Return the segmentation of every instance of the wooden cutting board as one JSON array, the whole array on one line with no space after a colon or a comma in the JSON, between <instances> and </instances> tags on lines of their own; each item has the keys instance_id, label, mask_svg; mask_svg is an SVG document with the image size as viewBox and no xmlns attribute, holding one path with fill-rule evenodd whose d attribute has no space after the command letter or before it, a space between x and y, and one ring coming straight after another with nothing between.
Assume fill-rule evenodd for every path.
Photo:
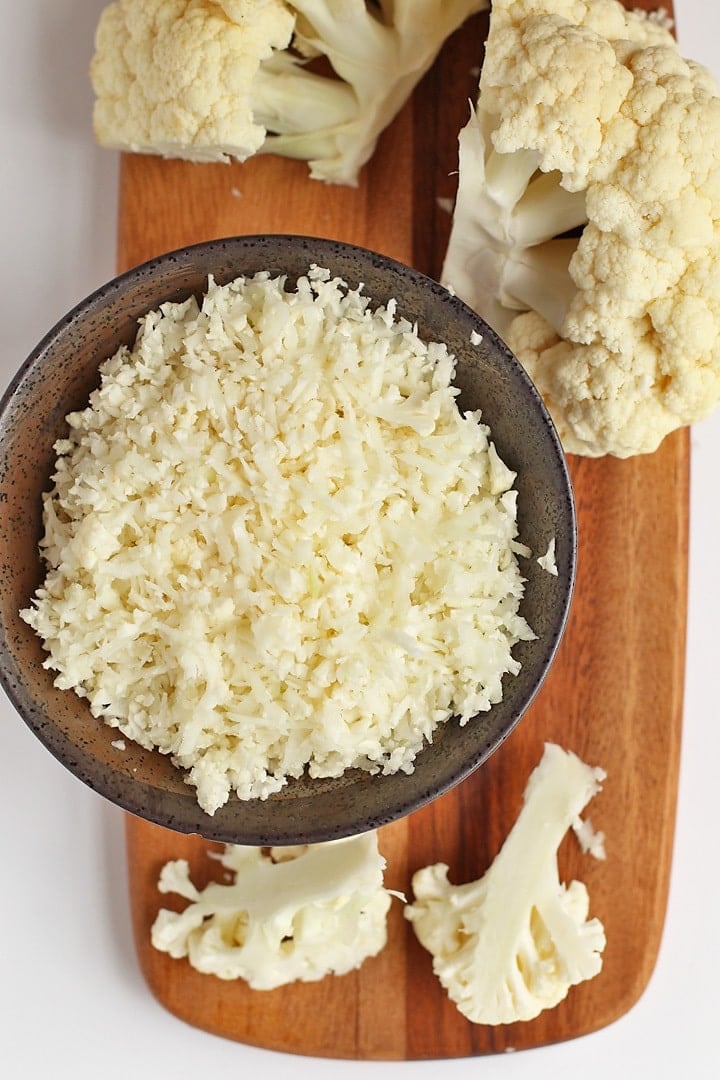
<instances>
[{"instance_id":1,"label":"wooden cutting board","mask_svg":"<svg viewBox=\"0 0 720 1080\"><path fill-rule=\"evenodd\" d=\"M217 871L207 854L212 845L127 817L127 843L130 893L138 958L151 991L174 1014L199 1028L249 1044L302 1054L364 1059L414 1059L454 1057L532 1047L571 1038L605 1026L624 1014L642 994L655 964L663 926L671 862L680 742L686 610L689 444L686 431L669 438L657 453L631 460L571 460L579 516L579 564L576 597L560 655L538 699L511 737L481 770L432 805L382 830L379 842L388 862L387 885L410 893L410 875L422 865L444 860L457 883L479 877L486 869L516 818L525 782L548 739L607 769L606 788L590 807L592 820L607 836L607 862L595 862L568 839L561 850L561 871L588 883L592 912L605 923L608 942L603 970L596 979L573 989L564 1003L531 1022L496 1028L470 1025L449 1002L432 974L430 956L418 945L397 901L390 918L388 948L352 975L260 993L201 974L150 947L150 927L160 906L170 903L155 890L160 868L166 860L186 856L198 884ZM468 98L474 97L479 50L487 24L478 18L455 35L412 100L385 135L358 188L330 187L308 179L305 164L266 157L231 166L199 166L132 155L122 159L118 269L122 270L172 248L216 237L265 232L293 232L337 238L374 248L435 276L439 275L450 222L437 197L453 197L457 131L465 123Z\"/></svg>"}]
</instances>

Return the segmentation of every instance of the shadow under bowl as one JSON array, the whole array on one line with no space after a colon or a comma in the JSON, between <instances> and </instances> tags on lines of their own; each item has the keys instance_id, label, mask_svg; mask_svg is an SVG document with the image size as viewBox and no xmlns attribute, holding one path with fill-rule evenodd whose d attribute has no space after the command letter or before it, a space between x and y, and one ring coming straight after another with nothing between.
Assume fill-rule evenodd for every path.
<instances>
[{"instance_id":1,"label":"shadow under bowl","mask_svg":"<svg viewBox=\"0 0 720 1080\"><path fill-rule=\"evenodd\" d=\"M0 680L15 708L36 736L68 770L97 792L135 815L174 830L224 842L275 845L320 842L382 826L415 810L454 786L485 761L515 727L540 687L561 640L572 595L576 557L576 527L572 492L564 456L549 416L527 375L497 335L467 306L434 281L380 254L336 241L269 234L213 241L168 253L109 282L77 306L51 330L18 371L0 405ZM517 473L519 537L539 556L555 537L558 577L546 573L533 558L521 560L527 581L521 611L538 637L513 649L523 668L517 676L505 676L502 701L461 728L455 719L438 728L433 742L419 753L412 775L373 776L355 769L338 779L293 779L282 792L263 800L243 801L234 796L212 817L200 810L193 790L166 756L126 740L124 752L111 745L120 733L92 717L86 701L53 686L53 674L43 667L44 653L39 639L19 615L46 574L37 546L42 532L42 493L50 488L55 459L53 444L66 432L65 414L84 407L98 380L98 366L122 344L133 344L139 318L162 303L204 293L209 273L220 283L264 270L287 276L290 285L316 263L355 287L361 282L374 307L396 298L398 314L416 323L423 339L443 341L456 356L460 408L481 411L502 459ZM473 332L482 336L480 344L471 344Z\"/></svg>"}]
</instances>

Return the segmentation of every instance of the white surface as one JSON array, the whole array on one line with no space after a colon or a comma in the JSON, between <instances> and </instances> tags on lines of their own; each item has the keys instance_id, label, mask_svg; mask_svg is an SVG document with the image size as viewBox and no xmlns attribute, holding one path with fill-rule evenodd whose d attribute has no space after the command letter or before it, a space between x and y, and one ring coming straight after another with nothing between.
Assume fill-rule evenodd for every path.
<instances>
[{"instance_id":1,"label":"white surface","mask_svg":"<svg viewBox=\"0 0 720 1080\"><path fill-rule=\"evenodd\" d=\"M5 768L0 800L3 840L0 921L2 928L2 981L0 985L0 1074L9 1077L36 1077L46 1070L57 1079L225 1076L258 1069L274 1077L331 1077L340 1067L350 1076L382 1079L437 1076L438 1064L339 1064L262 1052L211 1037L177 1021L153 1001L136 966L127 912L122 813L92 794L60 767L28 732L3 697L0 701L0 758ZM720 606L720 576L717 559L720 507L715 463L720 459L720 414L694 430L690 612L684 743L673 877L663 945L652 983L631 1013L604 1031L563 1045L502 1057L444 1063L441 1072L453 1080L482 1075L486 1080L570 1076L607 1080L607 1076L706 1077L717 1076L720 949L717 771L720 758L716 616ZM3 385L54 320L113 273L116 201L116 157L95 149L90 132L90 96L86 71L100 0L0 0L2 35L0 111L3 150L0 168L0 219L3 328L0 377ZM709 0L675 0L682 50L720 73L720 6Z\"/></svg>"}]
</instances>

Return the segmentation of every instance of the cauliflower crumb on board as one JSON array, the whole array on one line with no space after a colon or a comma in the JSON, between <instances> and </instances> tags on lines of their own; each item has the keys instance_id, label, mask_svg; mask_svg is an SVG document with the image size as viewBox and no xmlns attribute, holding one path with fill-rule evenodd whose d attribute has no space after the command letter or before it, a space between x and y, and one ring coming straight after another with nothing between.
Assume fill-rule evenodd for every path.
<instances>
[{"instance_id":1,"label":"cauliflower crumb on board","mask_svg":"<svg viewBox=\"0 0 720 1080\"><path fill-rule=\"evenodd\" d=\"M265 798L295 776L337 777L350 767L383 773L412 772L415 755L452 714L464 724L502 699L502 675L520 671L512 646L535 636L518 611L525 583L518 566L515 476L500 459L479 413L460 414L452 381L455 361L442 343L424 343L391 301L383 309L316 266L291 289L266 273L220 286L211 279L204 298L165 304L142 319L137 341L105 362L87 408L68 416L69 436L58 442L54 487L44 498L43 554L48 574L23 617L43 640L56 685L88 699L92 713L145 747L158 749L185 771L202 808L211 815L235 792L242 799Z\"/></svg>"},{"instance_id":2,"label":"cauliflower crumb on board","mask_svg":"<svg viewBox=\"0 0 720 1080\"><path fill-rule=\"evenodd\" d=\"M415 901L404 909L421 944L433 955L433 971L461 1013L474 1023L496 1025L530 1020L565 999L571 987L600 973L606 940L604 929L598 918L588 919L589 901L586 885L576 880L565 886L560 880L556 853L565 834L572 826L582 844L590 841L598 858L603 835L583 830L579 815L605 779L604 770L586 765L575 755L550 742L526 786L523 809L496 858L481 880L459 885L449 884L447 865L439 863L416 871L412 883Z\"/></svg>"},{"instance_id":3,"label":"cauliflower crumb on board","mask_svg":"<svg viewBox=\"0 0 720 1080\"><path fill-rule=\"evenodd\" d=\"M348 839L300 847L265 849L227 844L219 859L232 876L231 884L210 883L200 891L190 881L188 862L180 859L163 866L158 887L162 893L175 893L191 901L181 913L160 909L150 932L153 946L176 959L186 958L196 970L228 980L243 979L255 990L268 990L296 981L317 981L330 974L341 975L351 971L382 950L387 940L386 918L394 894L383 887L384 859L378 849L377 833L373 831Z\"/></svg>"}]
</instances>

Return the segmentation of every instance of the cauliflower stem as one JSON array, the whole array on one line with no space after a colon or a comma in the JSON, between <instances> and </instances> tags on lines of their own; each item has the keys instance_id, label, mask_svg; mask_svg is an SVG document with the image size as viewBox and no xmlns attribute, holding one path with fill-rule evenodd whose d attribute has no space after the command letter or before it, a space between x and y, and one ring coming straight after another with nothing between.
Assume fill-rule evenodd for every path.
<instances>
[{"instance_id":1,"label":"cauliflower stem","mask_svg":"<svg viewBox=\"0 0 720 1080\"><path fill-rule=\"evenodd\" d=\"M577 756L553 744L547 744L542 759L527 783L522 811L491 867L480 880L460 885L449 884L447 864L437 864L423 868L413 876L414 903L404 909L421 944L433 955L433 970L460 1011L473 1023L494 1025L529 1020L563 1000L572 986L599 974L606 935L598 918L588 920L589 900L585 884L575 880L565 887L558 878L557 851L568 828L581 829L579 814L600 786L604 771L585 765ZM594 846L599 850L602 838L598 835Z\"/></svg>"},{"instance_id":2,"label":"cauliflower stem","mask_svg":"<svg viewBox=\"0 0 720 1080\"><path fill-rule=\"evenodd\" d=\"M558 173L543 173L538 170L539 154L532 149L504 155L494 150L491 141L491 118L473 109L469 123L459 134L459 179L450 240L443 275L458 294L501 334L507 331L516 312L532 309L541 313L558 331L576 289L567 270L578 240L556 238L587 223L584 193L563 190Z\"/></svg>"}]
</instances>

